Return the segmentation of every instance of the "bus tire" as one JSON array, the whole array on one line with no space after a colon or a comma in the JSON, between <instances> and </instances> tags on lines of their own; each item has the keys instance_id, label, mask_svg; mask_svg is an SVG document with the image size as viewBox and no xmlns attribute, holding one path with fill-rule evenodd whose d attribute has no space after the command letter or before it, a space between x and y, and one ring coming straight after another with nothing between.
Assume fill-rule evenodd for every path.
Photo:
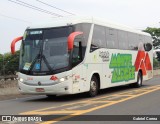
<instances>
[{"instance_id":1,"label":"bus tire","mask_svg":"<svg viewBox=\"0 0 160 124\"><path fill-rule=\"evenodd\" d=\"M138 88L142 86L142 81L143 79L142 74L139 70L137 77L137 82L133 84L130 85L133 87Z\"/></svg>"},{"instance_id":2,"label":"bus tire","mask_svg":"<svg viewBox=\"0 0 160 124\"><path fill-rule=\"evenodd\" d=\"M93 75L91 79L90 84L89 96L91 97L95 97L98 93L99 88L98 84L98 80L96 76Z\"/></svg>"}]
</instances>

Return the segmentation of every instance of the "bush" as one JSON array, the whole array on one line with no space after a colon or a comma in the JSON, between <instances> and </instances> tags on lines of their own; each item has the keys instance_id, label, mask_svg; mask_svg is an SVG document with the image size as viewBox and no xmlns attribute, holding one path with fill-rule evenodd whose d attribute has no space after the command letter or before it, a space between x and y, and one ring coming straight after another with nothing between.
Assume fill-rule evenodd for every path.
<instances>
[{"instance_id":1,"label":"bush","mask_svg":"<svg viewBox=\"0 0 160 124\"><path fill-rule=\"evenodd\" d=\"M153 68L155 69L159 69L160 67L160 62L155 58L153 58Z\"/></svg>"}]
</instances>

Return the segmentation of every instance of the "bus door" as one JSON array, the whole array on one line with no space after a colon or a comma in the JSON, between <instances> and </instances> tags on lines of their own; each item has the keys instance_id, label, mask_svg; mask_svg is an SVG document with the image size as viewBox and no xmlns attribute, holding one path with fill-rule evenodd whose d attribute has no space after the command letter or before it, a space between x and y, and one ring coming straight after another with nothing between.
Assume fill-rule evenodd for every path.
<instances>
[{"instance_id":1,"label":"bus door","mask_svg":"<svg viewBox=\"0 0 160 124\"><path fill-rule=\"evenodd\" d=\"M73 92L83 92L85 89L86 73L86 65L84 64L82 64L82 62L84 58L85 50L86 48L82 45L83 43L83 38L81 37L76 37L74 40L72 54L72 66L73 70L72 68L73 78Z\"/></svg>"}]
</instances>

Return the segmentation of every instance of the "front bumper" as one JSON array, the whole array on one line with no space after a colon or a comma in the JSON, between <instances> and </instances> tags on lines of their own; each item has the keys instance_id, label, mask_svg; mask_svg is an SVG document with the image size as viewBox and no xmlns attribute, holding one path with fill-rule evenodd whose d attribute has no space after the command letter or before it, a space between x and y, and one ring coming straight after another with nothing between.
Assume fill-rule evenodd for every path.
<instances>
[{"instance_id":1,"label":"front bumper","mask_svg":"<svg viewBox=\"0 0 160 124\"><path fill-rule=\"evenodd\" d=\"M25 94L34 94L43 95L41 94L50 95L61 95L70 94L74 93L72 91L72 81L66 80L68 81L65 81L60 83L54 84L56 85L42 86L33 86L25 84L24 83L19 81L18 83L19 85L19 89L20 93ZM38 88L43 88L44 90L44 92L37 92L36 89Z\"/></svg>"}]
</instances>

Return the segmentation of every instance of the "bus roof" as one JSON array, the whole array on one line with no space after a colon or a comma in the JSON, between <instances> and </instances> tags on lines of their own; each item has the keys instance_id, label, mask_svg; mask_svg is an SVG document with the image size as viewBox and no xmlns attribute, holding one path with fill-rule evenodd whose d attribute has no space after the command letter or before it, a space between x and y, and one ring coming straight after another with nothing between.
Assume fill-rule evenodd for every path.
<instances>
[{"instance_id":1,"label":"bus roof","mask_svg":"<svg viewBox=\"0 0 160 124\"><path fill-rule=\"evenodd\" d=\"M117 29L121 30L135 33L143 35L150 36L150 34L143 32L139 30L134 29L130 27L124 25L111 22L105 20L92 17L86 17L72 16L68 16L70 17L66 17L52 18L51 20L43 21L40 23L33 24L28 28L31 29L40 29L44 28L59 27L70 25L72 25L80 23L93 23L99 25L108 27Z\"/></svg>"}]
</instances>

